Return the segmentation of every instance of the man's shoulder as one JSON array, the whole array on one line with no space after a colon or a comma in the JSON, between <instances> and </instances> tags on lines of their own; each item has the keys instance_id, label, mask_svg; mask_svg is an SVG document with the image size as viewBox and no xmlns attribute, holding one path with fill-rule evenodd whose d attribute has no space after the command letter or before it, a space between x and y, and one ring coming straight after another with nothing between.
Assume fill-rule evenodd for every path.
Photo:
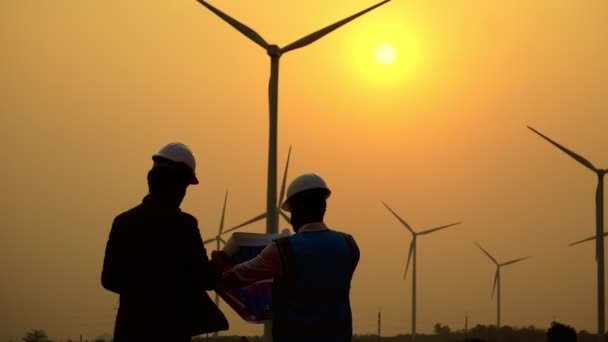
<instances>
[{"instance_id":1,"label":"man's shoulder","mask_svg":"<svg viewBox=\"0 0 608 342\"><path fill-rule=\"evenodd\" d=\"M138 216L141 214L142 210L142 205L140 204L127 210L119 214L115 217L115 221L120 221L134 217Z\"/></svg>"},{"instance_id":2,"label":"man's shoulder","mask_svg":"<svg viewBox=\"0 0 608 342\"><path fill-rule=\"evenodd\" d=\"M147 208L141 204L140 204L117 215L114 220L114 223L117 224L136 221L144 219L151 219L149 218L154 217L159 214L151 211ZM183 226L198 227L198 222L196 218L192 215L188 213L182 211L178 211L176 217L180 225Z\"/></svg>"},{"instance_id":3,"label":"man's shoulder","mask_svg":"<svg viewBox=\"0 0 608 342\"><path fill-rule=\"evenodd\" d=\"M329 229L327 230L335 234L343 236L346 238L351 239L354 241L354 239L353 235L350 234L342 231L340 231L333 229Z\"/></svg>"},{"instance_id":4,"label":"man's shoulder","mask_svg":"<svg viewBox=\"0 0 608 342\"><path fill-rule=\"evenodd\" d=\"M192 215L186 212L180 211L177 216L187 224L190 225L198 226L198 222L196 218Z\"/></svg>"}]
</instances>

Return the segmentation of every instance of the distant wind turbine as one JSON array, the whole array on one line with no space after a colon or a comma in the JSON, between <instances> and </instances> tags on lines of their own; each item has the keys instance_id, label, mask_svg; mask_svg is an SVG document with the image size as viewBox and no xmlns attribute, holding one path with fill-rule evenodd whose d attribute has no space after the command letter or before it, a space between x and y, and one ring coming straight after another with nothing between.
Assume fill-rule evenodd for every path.
<instances>
[{"instance_id":1,"label":"distant wind turbine","mask_svg":"<svg viewBox=\"0 0 608 342\"><path fill-rule=\"evenodd\" d=\"M384 202L382 202L385 207L403 224L412 235L412 240L410 244L410 248L408 253L408 257L405 268L404 279L406 277L410 262L412 259L412 267L413 269L412 276L412 339L415 339L416 335L416 257L417 235L424 235L440 230L462 223L463 222L458 222L430 229L419 232L415 232L405 221Z\"/></svg>"},{"instance_id":2,"label":"distant wind turbine","mask_svg":"<svg viewBox=\"0 0 608 342\"><path fill-rule=\"evenodd\" d=\"M277 206L276 205L277 210L287 223L290 223L290 218L279 208L282 203L284 198L285 192L286 179L288 171L290 159L291 151L291 147L290 145L288 152L286 163L283 176L280 193L280 197ZM244 222L225 231L220 234L225 234L233 231L268 217L267 213L265 212L258 215Z\"/></svg>"},{"instance_id":3,"label":"distant wind turbine","mask_svg":"<svg viewBox=\"0 0 608 342\"><path fill-rule=\"evenodd\" d=\"M252 29L214 7L204 0L196 0L219 17L265 50L271 59L271 68L268 88L269 100L269 125L268 174L266 212L263 216L267 218L266 227L266 233L270 234L274 234L278 233L278 218L280 210L276 204L277 191L277 155L278 89L279 59L282 55L288 52L308 45L314 42L347 23L372 10L390 1L386 0L379 3L353 15L312 33L281 48L278 46L267 43L259 34Z\"/></svg>"},{"instance_id":4,"label":"distant wind turbine","mask_svg":"<svg viewBox=\"0 0 608 342\"><path fill-rule=\"evenodd\" d=\"M597 276L597 297L598 341L604 342L605 336L605 321L604 314L605 310L604 285L604 238L603 240L604 232L604 175L608 173L608 169L600 169L596 167L589 161L583 157L568 149L529 126L526 126L531 130L586 167L595 173L598 178L598 182L596 190L596 236L595 234L596 246Z\"/></svg>"},{"instance_id":5,"label":"distant wind turbine","mask_svg":"<svg viewBox=\"0 0 608 342\"><path fill-rule=\"evenodd\" d=\"M502 263L498 263L496 259L480 245L478 243L474 243L495 263L497 268L495 274L493 287L492 292L492 298L494 295L495 290L497 294L497 328L500 329L501 325L501 317L500 313L501 308L500 295L500 271L501 267L513 264L524 260L530 258L530 256L525 257L516 259Z\"/></svg>"}]
</instances>

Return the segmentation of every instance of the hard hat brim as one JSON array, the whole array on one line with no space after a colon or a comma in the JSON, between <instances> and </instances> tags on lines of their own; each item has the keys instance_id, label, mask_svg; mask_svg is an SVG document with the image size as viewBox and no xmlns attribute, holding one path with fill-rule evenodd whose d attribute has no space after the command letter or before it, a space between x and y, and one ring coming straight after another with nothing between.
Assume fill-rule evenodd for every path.
<instances>
[{"instance_id":1,"label":"hard hat brim","mask_svg":"<svg viewBox=\"0 0 608 342\"><path fill-rule=\"evenodd\" d=\"M193 173L192 178L190 182L191 185L195 185L200 183L199 182L196 176L196 174L195 176Z\"/></svg>"},{"instance_id":2,"label":"hard hat brim","mask_svg":"<svg viewBox=\"0 0 608 342\"><path fill-rule=\"evenodd\" d=\"M288 200L286 200L281 204L280 209L287 212L291 212L288 202Z\"/></svg>"},{"instance_id":3,"label":"hard hat brim","mask_svg":"<svg viewBox=\"0 0 608 342\"><path fill-rule=\"evenodd\" d=\"M152 156L152 160L154 161L154 166L157 167L173 167L179 165L180 167L184 167L190 170L191 176L189 182L189 184L194 185L199 184L199 180L197 178L195 174L189 166L184 163L179 162L175 162L163 156L156 154Z\"/></svg>"},{"instance_id":4,"label":"hard hat brim","mask_svg":"<svg viewBox=\"0 0 608 342\"><path fill-rule=\"evenodd\" d=\"M291 212L291 208L290 207L289 202L291 198L298 194L299 193L296 193L289 197L281 204L280 209L285 211L287 212ZM321 190L325 191L325 199L329 198L331 195L331 191L329 188L325 187L320 187L318 188L312 188L304 190L304 191L313 190Z\"/></svg>"}]
</instances>

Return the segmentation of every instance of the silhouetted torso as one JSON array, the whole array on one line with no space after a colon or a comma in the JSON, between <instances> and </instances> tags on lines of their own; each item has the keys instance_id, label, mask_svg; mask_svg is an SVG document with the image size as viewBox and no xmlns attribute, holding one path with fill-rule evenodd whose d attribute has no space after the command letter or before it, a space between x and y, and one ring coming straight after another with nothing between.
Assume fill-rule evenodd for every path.
<instances>
[{"instance_id":1,"label":"silhouetted torso","mask_svg":"<svg viewBox=\"0 0 608 342\"><path fill-rule=\"evenodd\" d=\"M116 320L114 341L118 342L125 341L174 341L189 340L190 336L199 334L206 330L213 330L206 317L200 315L205 312L204 308L214 305L204 290L211 289L220 274L220 270L209 263L201 238L196 219L157 195L151 194L146 196L141 204L120 215L115 218L107 245L102 274L103 287L120 295L120 304Z\"/></svg>"}]
</instances>

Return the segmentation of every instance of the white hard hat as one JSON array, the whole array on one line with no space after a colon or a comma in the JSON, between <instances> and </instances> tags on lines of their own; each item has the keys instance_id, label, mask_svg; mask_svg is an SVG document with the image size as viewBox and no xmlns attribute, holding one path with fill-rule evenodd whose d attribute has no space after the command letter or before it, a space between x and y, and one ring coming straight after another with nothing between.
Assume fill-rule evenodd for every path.
<instances>
[{"instance_id":1,"label":"white hard hat","mask_svg":"<svg viewBox=\"0 0 608 342\"><path fill-rule=\"evenodd\" d=\"M168 144L159 150L159 152L152 156L154 162L154 166L166 166L166 160L176 163L180 163L188 167L192 174L192 178L189 184L198 184L199 182L196 176L196 163L194 155L190 148L184 144L176 142Z\"/></svg>"},{"instance_id":2,"label":"white hard hat","mask_svg":"<svg viewBox=\"0 0 608 342\"><path fill-rule=\"evenodd\" d=\"M290 212L289 200L296 194L306 190L315 189L326 189L326 198L330 197L331 191L327 186L325 182L318 174L314 173L305 173L295 178L290 184L287 190L287 195L285 201L281 205L281 209Z\"/></svg>"}]
</instances>

